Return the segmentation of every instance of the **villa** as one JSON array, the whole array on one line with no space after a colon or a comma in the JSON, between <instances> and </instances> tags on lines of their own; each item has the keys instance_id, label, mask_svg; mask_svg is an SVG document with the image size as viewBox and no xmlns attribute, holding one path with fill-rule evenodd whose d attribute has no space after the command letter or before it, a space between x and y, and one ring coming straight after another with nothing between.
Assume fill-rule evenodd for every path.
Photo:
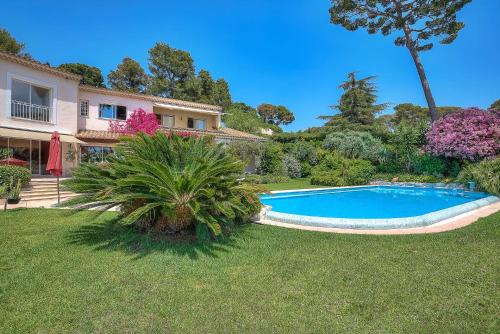
<instances>
[{"instance_id":1,"label":"villa","mask_svg":"<svg viewBox=\"0 0 500 334\"><path fill-rule=\"evenodd\" d=\"M15 164L24 166L30 169L33 175L43 175L47 173L45 167L47 162L51 135L55 130L61 134L63 165L63 175L68 176L71 170L81 162L99 162L104 160L107 155L113 152L113 147L118 141L118 134L109 131L109 121L125 121L133 111L139 108L156 114L164 131L179 131L213 136L216 141L225 143L236 140L251 141L265 141L265 138L223 127L221 120L223 112L222 107L154 96L93 87L80 84L81 77L25 58L0 51L0 164Z\"/></svg>"}]
</instances>

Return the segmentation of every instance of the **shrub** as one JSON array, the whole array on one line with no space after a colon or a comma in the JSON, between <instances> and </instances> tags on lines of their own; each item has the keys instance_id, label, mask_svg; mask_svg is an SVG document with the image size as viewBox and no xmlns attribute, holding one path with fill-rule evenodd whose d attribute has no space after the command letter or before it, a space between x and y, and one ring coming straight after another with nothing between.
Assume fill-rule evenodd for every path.
<instances>
[{"instance_id":1,"label":"shrub","mask_svg":"<svg viewBox=\"0 0 500 334\"><path fill-rule=\"evenodd\" d=\"M477 161L483 158L497 156L500 152L500 141L498 141L498 130L500 127L500 111L496 110L483 110L476 108L465 109L447 115L433 123L431 128L426 135L427 141L426 150L432 154L446 157L464 159L472 161Z\"/></svg>"},{"instance_id":2,"label":"shrub","mask_svg":"<svg viewBox=\"0 0 500 334\"><path fill-rule=\"evenodd\" d=\"M442 177L446 170L446 164L444 160L438 157L433 156L425 154L420 154L413 157L412 163L412 169L414 173L419 174L432 175L438 177Z\"/></svg>"},{"instance_id":3,"label":"shrub","mask_svg":"<svg viewBox=\"0 0 500 334\"><path fill-rule=\"evenodd\" d=\"M353 185L360 185L368 183L370 176L375 172L375 168L369 161L358 159L349 159L336 155L329 155L324 158L322 162L311 171L311 184L322 185L340 186Z\"/></svg>"},{"instance_id":4,"label":"shrub","mask_svg":"<svg viewBox=\"0 0 500 334\"><path fill-rule=\"evenodd\" d=\"M300 178L302 174L300 162L293 156L288 154L284 156L284 158L283 162L287 170L287 173L290 178Z\"/></svg>"},{"instance_id":5,"label":"shrub","mask_svg":"<svg viewBox=\"0 0 500 334\"><path fill-rule=\"evenodd\" d=\"M450 178L444 179L446 178L441 178L431 175L419 175L404 173L399 174L397 173L379 173L372 176L371 179L372 181L401 182L429 183L443 182L446 183L454 181Z\"/></svg>"},{"instance_id":6,"label":"shrub","mask_svg":"<svg viewBox=\"0 0 500 334\"><path fill-rule=\"evenodd\" d=\"M479 189L496 195L500 195L500 157L492 160L486 159L479 163L470 165L464 168L457 178L459 182L466 184L471 180L475 181Z\"/></svg>"},{"instance_id":7,"label":"shrub","mask_svg":"<svg viewBox=\"0 0 500 334\"><path fill-rule=\"evenodd\" d=\"M284 156L281 145L271 142L266 143L259 162L258 165L258 172L261 174L268 174L284 176L288 174L286 167L283 162Z\"/></svg>"},{"instance_id":8,"label":"shrub","mask_svg":"<svg viewBox=\"0 0 500 334\"><path fill-rule=\"evenodd\" d=\"M293 155L299 162L303 163L305 162L313 166L319 163L320 155L316 146L311 142L307 142L302 140L295 143L291 143L291 148L288 152Z\"/></svg>"},{"instance_id":9,"label":"shrub","mask_svg":"<svg viewBox=\"0 0 500 334\"><path fill-rule=\"evenodd\" d=\"M377 162L381 160L384 154L384 147L382 143L379 139L373 137L370 133L366 132L349 131L347 132L341 132L329 134L323 142L323 146L328 149L333 150L346 157L352 159L360 159L369 160L373 162Z\"/></svg>"},{"instance_id":10,"label":"shrub","mask_svg":"<svg viewBox=\"0 0 500 334\"><path fill-rule=\"evenodd\" d=\"M72 178L63 182L70 190L81 194L64 205L84 205L80 208L96 208L104 210L119 206L123 223L136 224L148 230L153 229L157 231L176 232L194 229L199 237L208 235L217 236L222 232L222 227L244 220L258 212L261 206L253 186L239 182L245 165L221 146L213 144L209 138L170 136L158 132L151 136L141 133L132 137L125 137L116 148L117 153L109 158L109 162L100 165L84 164L74 170Z\"/></svg>"},{"instance_id":11,"label":"shrub","mask_svg":"<svg viewBox=\"0 0 500 334\"><path fill-rule=\"evenodd\" d=\"M20 166L8 165L0 165L0 185L6 185L7 187L10 183L11 177L16 185L19 180L22 186L27 185L31 180L31 173L29 169Z\"/></svg>"},{"instance_id":12,"label":"shrub","mask_svg":"<svg viewBox=\"0 0 500 334\"><path fill-rule=\"evenodd\" d=\"M402 123L396 127L389 140L393 152L395 156L395 160L400 164L405 171L410 172L412 169L412 163L419 150L425 143L425 135L427 128L427 124L425 123L412 124Z\"/></svg>"}]
</instances>

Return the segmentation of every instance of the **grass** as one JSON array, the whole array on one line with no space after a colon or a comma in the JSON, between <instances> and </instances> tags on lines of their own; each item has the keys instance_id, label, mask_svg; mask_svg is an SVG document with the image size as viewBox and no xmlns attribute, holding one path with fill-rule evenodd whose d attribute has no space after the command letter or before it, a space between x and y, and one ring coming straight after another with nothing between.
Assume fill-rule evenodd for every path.
<instances>
[{"instance_id":1,"label":"grass","mask_svg":"<svg viewBox=\"0 0 500 334\"><path fill-rule=\"evenodd\" d=\"M290 181L282 183L277 183L263 184L263 186L267 188L270 191L287 190L298 189L319 188L320 188L324 186L312 185L311 186L310 179L306 178L298 178L296 179L291 179Z\"/></svg>"},{"instance_id":2,"label":"grass","mask_svg":"<svg viewBox=\"0 0 500 334\"><path fill-rule=\"evenodd\" d=\"M115 224L113 213L106 213L95 220L92 212L74 214L67 210L26 209L0 212L0 333L181 332L219 333L224 332L283 333L296 332L407 333L499 333L500 212L460 230L434 235L394 236L371 236L327 234L256 225L239 226L232 237L213 244L174 244L166 241L156 242L149 236L138 235L130 228Z\"/></svg>"}]
</instances>

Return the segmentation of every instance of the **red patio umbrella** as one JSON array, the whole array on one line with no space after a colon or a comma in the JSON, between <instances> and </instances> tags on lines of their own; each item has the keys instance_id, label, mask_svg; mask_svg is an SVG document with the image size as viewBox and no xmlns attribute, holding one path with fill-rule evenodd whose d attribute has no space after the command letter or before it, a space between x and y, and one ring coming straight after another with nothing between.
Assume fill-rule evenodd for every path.
<instances>
[{"instance_id":1,"label":"red patio umbrella","mask_svg":"<svg viewBox=\"0 0 500 334\"><path fill-rule=\"evenodd\" d=\"M54 131L51 138L49 154L46 170L50 172L50 174L57 177L58 204L60 202L59 178L62 174L61 146L59 133L56 131Z\"/></svg>"}]
</instances>

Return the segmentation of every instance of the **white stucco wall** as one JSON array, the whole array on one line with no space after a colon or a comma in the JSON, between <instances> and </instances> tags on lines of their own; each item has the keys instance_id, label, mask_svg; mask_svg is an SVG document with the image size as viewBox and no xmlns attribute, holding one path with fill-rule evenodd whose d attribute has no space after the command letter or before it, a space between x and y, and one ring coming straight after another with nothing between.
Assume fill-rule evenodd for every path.
<instances>
[{"instance_id":1,"label":"white stucco wall","mask_svg":"<svg viewBox=\"0 0 500 334\"><path fill-rule=\"evenodd\" d=\"M108 130L109 126L109 119L103 119L99 118L99 104L104 104L125 106L127 109L127 119L135 109L141 108L147 112L153 112L153 103L149 101L124 97L107 95L79 90L79 100L84 100L89 101L89 113L88 117L78 116L78 129L97 130Z\"/></svg>"},{"instance_id":2,"label":"white stucco wall","mask_svg":"<svg viewBox=\"0 0 500 334\"><path fill-rule=\"evenodd\" d=\"M37 70L8 61L0 59L0 126L29 130L44 131L50 132L55 131L65 134L76 134L77 130L77 119L78 81L66 79L49 73ZM15 79L28 82L51 89L53 113L51 123L38 122L34 121L17 119L10 117L10 88L12 78Z\"/></svg>"}]
</instances>

